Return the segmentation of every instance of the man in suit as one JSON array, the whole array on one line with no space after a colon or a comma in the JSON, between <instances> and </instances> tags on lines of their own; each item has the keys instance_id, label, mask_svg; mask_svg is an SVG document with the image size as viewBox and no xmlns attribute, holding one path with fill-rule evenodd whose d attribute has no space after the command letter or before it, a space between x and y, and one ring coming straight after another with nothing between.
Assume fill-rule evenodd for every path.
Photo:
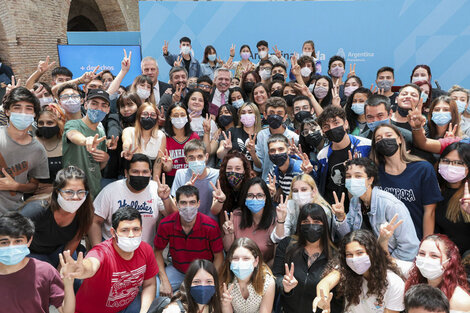
<instances>
[{"instance_id":1,"label":"man in suit","mask_svg":"<svg viewBox=\"0 0 470 313\"><path fill-rule=\"evenodd\" d=\"M214 77L214 85L215 87L210 100L210 106L209 111L211 115L217 116L218 110L222 105L229 103L229 90L231 77L231 73L228 69L224 68L220 68L215 70Z\"/></svg>"},{"instance_id":2,"label":"man in suit","mask_svg":"<svg viewBox=\"0 0 470 313\"><path fill-rule=\"evenodd\" d=\"M153 57L147 56L142 59L141 64L141 70L143 75L149 76L152 80L154 86L154 90L155 102L158 103L160 102L160 97L164 94L167 89L172 87L170 85L164 82L158 80L159 70L157 62Z\"/></svg>"}]
</instances>

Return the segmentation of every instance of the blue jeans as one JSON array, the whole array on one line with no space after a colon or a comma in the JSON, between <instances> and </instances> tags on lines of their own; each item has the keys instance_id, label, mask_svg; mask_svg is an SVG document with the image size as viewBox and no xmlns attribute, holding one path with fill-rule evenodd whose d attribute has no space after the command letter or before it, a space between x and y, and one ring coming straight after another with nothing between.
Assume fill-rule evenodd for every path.
<instances>
[{"instance_id":1,"label":"blue jeans","mask_svg":"<svg viewBox=\"0 0 470 313\"><path fill-rule=\"evenodd\" d=\"M180 271L175 268L174 268L172 264L169 264L165 269L167 276L172 288L173 293L174 292L178 291L185 277L185 273L180 272ZM161 282L157 274L157 298L159 295L159 291Z\"/></svg>"},{"instance_id":2,"label":"blue jeans","mask_svg":"<svg viewBox=\"0 0 470 313\"><path fill-rule=\"evenodd\" d=\"M37 259L46 262L50 264L54 267L57 268L59 264L59 254L64 252L65 245L62 245L53 252L49 254L45 254L31 253L27 256L29 257ZM73 259L76 260L78 255L78 252L82 251L85 256L86 251L85 247L83 245L79 244L76 249L72 256Z\"/></svg>"},{"instance_id":3,"label":"blue jeans","mask_svg":"<svg viewBox=\"0 0 470 313\"><path fill-rule=\"evenodd\" d=\"M119 312L120 313L139 313L141 308L141 290L140 290L135 299L131 302L127 308Z\"/></svg>"}]
</instances>

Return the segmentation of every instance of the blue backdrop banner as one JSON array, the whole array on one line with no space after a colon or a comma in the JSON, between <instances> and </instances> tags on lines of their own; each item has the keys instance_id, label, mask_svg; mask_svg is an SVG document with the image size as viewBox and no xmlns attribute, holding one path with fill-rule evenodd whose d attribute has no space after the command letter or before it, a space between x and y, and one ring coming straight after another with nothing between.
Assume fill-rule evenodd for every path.
<instances>
[{"instance_id":1,"label":"blue backdrop banner","mask_svg":"<svg viewBox=\"0 0 470 313\"><path fill-rule=\"evenodd\" d=\"M239 49L242 44L248 44L255 53L258 40L267 40L271 50L276 45L287 58L294 52L301 52L302 43L307 40L313 40L323 67L322 73L326 75L328 59L337 54L346 58L346 73L350 64L356 63L356 73L368 87L374 81L377 69L383 66L392 66L395 70L396 86L409 82L412 68L418 64L427 64L432 68L433 81L437 80L445 90L456 83L470 88L470 18L470 0L370 0L366 1L327 1L245 2L237 1L231 2L213 1L209 2L177 1L143 1L139 2L142 50L143 55L156 57L160 68L160 79L166 81L170 67L161 55L164 40L169 41L169 52L179 53L179 39L184 36L191 38L195 57L201 62L205 45L214 45L219 56L227 60L231 44L236 44L236 60L240 60ZM259 56L254 55L256 63Z\"/></svg>"},{"instance_id":2,"label":"blue backdrop banner","mask_svg":"<svg viewBox=\"0 0 470 313\"><path fill-rule=\"evenodd\" d=\"M140 46L132 46L128 45L122 46L76 45L58 45L58 50L60 65L66 67L71 70L75 78L79 77L84 73L88 71L92 71L99 65L100 67L97 72L97 73L104 70L110 70L114 75L118 74L121 68L121 62L124 56L123 48L125 49L128 56L132 50L131 65L130 70L123 80L122 85L126 86L130 85L135 77L141 74L140 64L141 62L141 51Z\"/></svg>"}]
</instances>

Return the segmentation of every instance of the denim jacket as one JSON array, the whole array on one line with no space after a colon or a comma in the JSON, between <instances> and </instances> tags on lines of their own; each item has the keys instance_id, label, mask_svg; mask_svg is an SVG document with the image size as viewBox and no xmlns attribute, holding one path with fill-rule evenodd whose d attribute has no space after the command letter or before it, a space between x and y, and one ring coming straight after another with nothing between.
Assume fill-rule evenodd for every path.
<instances>
[{"instance_id":1,"label":"denim jacket","mask_svg":"<svg viewBox=\"0 0 470 313\"><path fill-rule=\"evenodd\" d=\"M391 254L394 258L406 261L413 261L417 255L419 243L413 222L406 206L392 194L382 190L375 186L372 190L370 209L368 213L370 223L373 229L374 234L378 237L380 232L380 225L389 221L393 218L395 214L399 214L397 221L403 220L403 223L395 230L393 235L389 242L388 247ZM335 218L336 228L341 238L351 231L361 229L362 222L361 205L359 197L353 197L350 202L349 211L344 221L338 222Z\"/></svg>"},{"instance_id":2,"label":"denim jacket","mask_svg":"<svg viewBox=\"0 0 470 313\"><path fill-rule=\"evenodd\" d=\"M189 68L188 78L193 77L200 77L201 75L201 70L199 62L195 58L195 57L191 55L191 58ZM174 62L176 61L178 57L182 58L182 54L177 55L171 54L167 54L169 55L164 55L164 57L167 63L172 67L174 66ZM183 60L182 62L182 67L184 67Z\"/></svg>"}]
</instances>

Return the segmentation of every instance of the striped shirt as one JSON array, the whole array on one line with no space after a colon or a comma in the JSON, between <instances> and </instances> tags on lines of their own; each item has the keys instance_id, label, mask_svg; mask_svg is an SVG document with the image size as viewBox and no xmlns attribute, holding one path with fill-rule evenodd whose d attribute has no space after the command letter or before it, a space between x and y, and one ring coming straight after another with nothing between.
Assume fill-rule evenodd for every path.
<instances>
[{"instance_id":1,"label":"striped shirt","mask_svg":"<svg viewBox=\"0 0 470 313\"><path fill-rule=\"evenodd\" d=\"M302 161L289 156L289 166L286 172L284 174L276 165L271 169L269 174L274 177L276 175L276 186L281 188L283 192L284 196L288 196L290 192L293 178L304 173L301 168ZM269 178L268 181L269 184Z\"/></svg>"},{"instance_id":2,"label":"striped shirt","mask_svg":"<svg viewBox=\"0 0 470 313\"><path fill-rule=\"evenodd\" d=\"M172 257L173 266L178 270L185 273L192 261L198 259L205 259L213 262L214 254L223 251L223 245L220 230L218 224L211 218L201 213L197 213L196 221L190 233L186 234L183 230L178 211L162 219L159 225L154 242L154 246L156 250L163 250L169 242L169 251Z\"/></svg>"}]
</instances>

